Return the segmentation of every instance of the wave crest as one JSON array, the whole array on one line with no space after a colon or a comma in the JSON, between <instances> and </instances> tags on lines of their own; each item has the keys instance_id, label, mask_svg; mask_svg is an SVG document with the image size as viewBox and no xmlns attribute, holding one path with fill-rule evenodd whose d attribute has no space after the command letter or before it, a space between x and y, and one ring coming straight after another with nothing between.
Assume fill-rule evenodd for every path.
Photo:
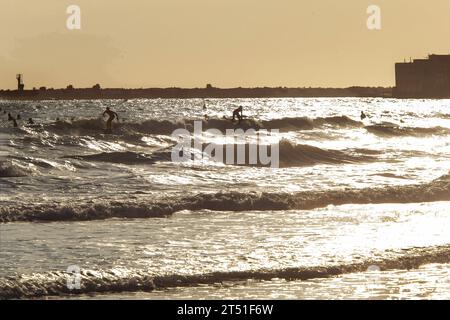
<instances>
[{"instance_id":1,"label":"wave crest","mask_svg":"<svg viewBox=\"0 0 450 320\"><path fill-rule=\"evenodd\" d=\"M80 289L69 290L67 284L74 275L63 272L51 272L4 278L0 278L0 299L9 299L32 298L48 296L62 296L72 294L87 294L98 293L152 291L158 289L204 285L211 285L219 283L235 281L262 280L269 281L273 279L300 280L305 280L317 278L325 278L359 272L366 272L370 266L377 265L382 271L389 270L408 270L420 267L421 265L433 263L450 263L450 246L442 246L407 249L394 254L390 251L388 256L377 259L368 259L361 262L333 265L302 267L294 267L282 269L265 269L241 271L229 271L192 275L173 274L157 275L141 270L122 270L118 269L100 270L81 270L79 277Z\"/></svg>"},{"instance_id":2,"label":"wave crest","mask_svg":"<svg viewBox=\"0 0 450 320\"><path fill-rule=\"evenodd\" d=\"M0 162L0 178L23 177L31 175L33 173L31 169L21 165L14 161L3 161L5 162Z\"/></svg>"},{"instance_id":3,"label":"wave crest","mask_svg":"<svg viewBox=\"0 0 450 320\"><path fill-rule=\"evenodd\" d=\"M298 144L300 145L293 144L286 140L282 140L280 143L280 166L283 167L305 166L319 164L336 164L353 163L365 161L375 161L376 157L366 154L370 152L360 150L350 150L342 151L338 150L322 149L314 146Z\"/></svg>"},{"instance_id":4,"label":"wave crest","mask_svg":"<svg viewBox=\"0 0 450 320\"><path fill-rule=\"evenodd\" d=\"M212 128L218 129L224 132L228 129L236 129L237 126L245 130L252 128L257 129L280 129L281 131L298 130L309 130L327 125L341 127L363 127L362 123L351 119L345 116L333 116L313 119L302 117L287 118L257 121L253 119L245 119L239 125L227 119L222 119L212 118L208 120L202 120L202 126L205 130ZM120 135L133 133L154 134L169 135L177 129L184 128L190 131L193 131L195 120L189 119L181 119L177 120L146 120L140 123L128 122L114 123L114 134ZM81 135L95 134L102 133L105 127L104 119L98 118L96 119L85 119L69 121L59 121L44 126L45 129L49 131L62 134Z\"/></svg>"},{"instance_id":5,"label":"wave crest","mask_svg":"<svg viewBox=\"0 0 450 320\"><path fill-rule=\"evenodd\" d=\"M330 205L391 203L415 203L441 201L450 201L450 174L426 184L399 186L389 186L377 188L350 189L315 191L305 191L293 193L260 193L222 192L211 194L202 194L192 195L181 198L167 198L156 202L146 201L115 201L104 203L59 204L54 202L35 205L13 205L0 207L0 222L25 221L79 221L115 218L154 218L166 217L183 210L197 211L202 210L225 211L269 211L292 210L308 210L325 207Z\"/></svg>"},{"instance_id":6,"label":"wave crest","mask_svg":"<svg viewBox=\"0 0 450 320\"><path fill-rule=\"evenodd\" d=\"M107 162L111 163L132 165L145 164L153 164L159 161L170 161L171 156L171 152L156 152L151 155L129 151L123 152L106 152L95 154L89 155L67 156L63 158L68 158L87 161L102 162Z\"/></svg>"},{"instance_id":7,"label":"wave crest","mask_svg":"<svg viewBox=\"0 0 450 320\"><path fill-rule=\"evenodd\" d=\"M355 149L342 151L336 150L323 149L308 145L296 145L284 139L279 143L279 153L280 167L293 167L310 166L318 164L334 164L355 163L365 161L376 161L375 154L379 154L378 151L363 149ZM139 153L130 151L116 152L107 152L89 155L67 156L63 158L70 158L79 160L133 165L146 164L153 164L157 162L172 162L172 151L169 147L154 152L150 154ZM254 166L259 166L259 163L251 164L249 158L250 150L257 150L263 146L259 145L243 144L225 145L212 143L203 145L214 146L215 150L222 150L223 157L220 162L233 165ZM230 160L226 158L227 150L230 148L235 150L233 155L237 154L238 146L242 146L245 152L245 164L239 164L236 157ZM187 152L191 152L191 161L193 158L192 154L197 152L193 149L188 148ZM212 159L215 155L203 154L208 160ZM272 146L265 146L271 154Z\"/></svg>"},{"instance_id":8,"label":"wave crest","mask_svg":"<svg viewBox=\"0 0 450 320\"><path fill-rule=\"evenodd\" d=\"M365 127L367 131L376 135L381 136L389 137L408 136L414 136L421 137L419 136L442 135L446 135L450 134L450 128L438 127L423 128L421 127L404 127L398 126L394 124L378 124L376 125L371 125Z\"/></svg>"}]
</instances>

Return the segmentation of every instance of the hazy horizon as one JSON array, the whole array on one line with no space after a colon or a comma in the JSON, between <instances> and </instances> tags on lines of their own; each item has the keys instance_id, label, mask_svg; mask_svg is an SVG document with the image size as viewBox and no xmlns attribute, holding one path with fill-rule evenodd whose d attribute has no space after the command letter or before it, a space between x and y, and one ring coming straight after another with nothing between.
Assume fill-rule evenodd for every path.
<instances>
[{"instance_id":1,"label":"hazy horizon","mask_svg":"<svg viewBox=\"0 0 450 320\"><path fill-rule=\"evenodd\" d=\"M3 40L0 45L0 89L16 89L15 73L24 73L26 89L43 86L61 88L71 84L76 87L90 87L98 82L103 87L147 88L152 87L204 87L208 82L217 87L311 87L394 86L394 63L411 58L422 58L432 53L441 54L450 53L450 43L444 41L450 34L450 1L436 0L430 5L418 0L399 0L394 3L387 0L368 1L352 0L341 3L330 0L320 0L312 2L288 0L267 1L207 0L154 0L146 2L130 0L125 3L117 0L77 1L43 0L38 3L22 3L15 0L0 0L2 7L0 14L0 33ZM81 7L82 30L66 30L66 8L73 3ZM382 30L373 31L366 29L367 7L373 4L381 7Z\"/></svg>"}]
</instances>

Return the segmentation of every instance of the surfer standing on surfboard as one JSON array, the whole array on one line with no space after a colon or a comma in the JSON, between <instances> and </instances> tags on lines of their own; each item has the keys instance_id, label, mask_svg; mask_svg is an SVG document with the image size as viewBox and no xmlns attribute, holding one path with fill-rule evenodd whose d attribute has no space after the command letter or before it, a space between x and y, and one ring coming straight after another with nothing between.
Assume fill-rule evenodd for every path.
<instances>
[{"instance_id":1,"label":"surfer standing on surfboard","mask_svg":"<svg viewBox=\"0 0 450 320\"><path fill-rule=\"evenodd\" d=\"M238 108L233 111L233 116L232 121L235 121L236 116L239 122L240 123L243 117L243 108L244 107L240 106Z\"/></svg>"},{"instance_id":2,"label":"surfer standing on surfboard","mask_svg":"<svg viewBox=\"0 0 450 320\"><path fill-rule=\"evenodd\" d=\"M119 121L119 118L117 113L109 109L111 108L107 107L106 108L106 109L104 113L103 112L103 117L106 115L110 116L109 117L107 121L107 126L106 130L110 132L112 131L112 122L114 119L118 119L116 120Z\"/></svg>"},{"instance_id":3,"label":"surfer standing on surfboard","mask_svg":"<svg viewBox=\"0 0 450 320\"><path fill-rule=\"evenodd\" d=\"M207 122L209 118L207 114L207 107L205 99L203 102L203 106L204 118Z\"/></svg>"}]
</instances>

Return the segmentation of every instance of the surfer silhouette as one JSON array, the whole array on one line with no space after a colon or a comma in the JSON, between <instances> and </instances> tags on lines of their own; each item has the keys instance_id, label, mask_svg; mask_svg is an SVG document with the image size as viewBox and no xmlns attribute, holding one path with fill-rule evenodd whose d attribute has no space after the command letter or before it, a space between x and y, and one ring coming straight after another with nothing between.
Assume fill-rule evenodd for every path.
<instances>
[{"instance_id":1,"label":"surfer silhouette","mask_svg":"<svg viewBox=\"0 0 450 320\"><path fill-rule=\"evenodd\" d=\"M29 118L28 123L28 124L33 125L34 123L33 119L31 118Z\"/></svg>"},{"instance_id":2,"label":"surfer silhouette","mask_svg":"<svg viewBox=\"0 0 450 320\"><path fill-rule=\"evenodd\" d=\"M111 132L112 130L112 122L114 119L118 119L116 120L119 121L119 118L117 113L109 109L111 108L107 107L103 114L103 118L106 115L110 116L109 117L107 121L107 126L106 131Z\"/></svg>"},{"instance_id":3,"label":"surfer silhouette","mask_svg":"<svg viewBox=\"0 0 450 320\"><path fill-rule=\"evenodd\" d=\"M360 116L361 120L363 120L367 118L367 115L362 111L361 110L361 115Z\"/></svg>"},{"instance_id":4,"label":"surfer silhouette","mask_svg":"<svg viewBox=\"0 0 450 320\"><path fill-rule=\"evenodd\" d=\"M209 118L208 116L207 111L206 101L203 101L203 106L204 118L207 122Z\"/></svg>"},{"instance_id":5,"label":"surfer silhouette","mask_svg":"<svg viewBox=\"0 0 450 320\"><path fill-rule=\"evenodd\" d=\"M243 108L244 107L240 106L238 108L233 111L233 116L232 121L235 121L236 117L238 119L239 123L240 123L243 117Z\"/></svg>"},{"instance_id":6,"label":"surfer silhouette","mask_svg":"<svg viewBox=\"0 0 450 320\"><path fill-rule=\"evenodd\" d=\"M15 120L9 112L8 115L8 121L12 121Z\"/></svg>"},{"instance_id":7,"label":"surfer silhouette","mask_svg":"<svg viewBox=\"0 0 450 320\"><path fill-rule=\"evenodd\" d=\"M17 128L18 126L16 119L11 120L13 121L13 124L14 128Z\"/></svg>"}]
</instances>

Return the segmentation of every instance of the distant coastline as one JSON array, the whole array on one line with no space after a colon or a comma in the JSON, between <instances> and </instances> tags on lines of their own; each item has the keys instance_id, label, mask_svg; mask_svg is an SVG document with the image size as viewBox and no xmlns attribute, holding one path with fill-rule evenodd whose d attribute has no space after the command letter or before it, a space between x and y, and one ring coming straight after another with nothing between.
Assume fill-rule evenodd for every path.
<instances>
[{"instance_id":1,"label":"distant coastline","mask_svg":"<svg viewBox=\"0 0 450 320\"><path fill-rule=\"evenodd\" d=\"M30 90L0 90L0 99L15 100L82 100L87 99L91 100L98 99L135 99L144 98L148 99L169 98L187 99L190 98L267 98L312 97L384 97L388 98L393 96L393 88L385 87L363 87L333 88L289 88L283 87L271 88L267 87L247 88L217 88L209 85L205 88L157 88L135 89L113 88L102 88L98 85L91 88L74 88L70 86L64 89L43 88Z\"/></svg>"},{"instance_id":2,"label":"distant coastline","mask_svg":"<svg viewBox=\"0 0 450 320\"><path fill-rule=\"evenodd\" d=\"M169 98L179 99L200 98L272 98L317 97L377 97L388 98L433 99L450 99L450 55L430 54L427 59L416 59L395 64L395 87L376 87L354 86L343 88L310 88L266 87L244 88L217 88L209 84L202 88L180 88L176 87L166 88L102 88L98 83L90 88L74 88L71 84L65 88L57 89L43 87L26 90L22 74L16 74L17 90L0 90L0 99L17 100L57 100L132 99L144 98L148 99Z\"/></svg>"}]
</instances>

